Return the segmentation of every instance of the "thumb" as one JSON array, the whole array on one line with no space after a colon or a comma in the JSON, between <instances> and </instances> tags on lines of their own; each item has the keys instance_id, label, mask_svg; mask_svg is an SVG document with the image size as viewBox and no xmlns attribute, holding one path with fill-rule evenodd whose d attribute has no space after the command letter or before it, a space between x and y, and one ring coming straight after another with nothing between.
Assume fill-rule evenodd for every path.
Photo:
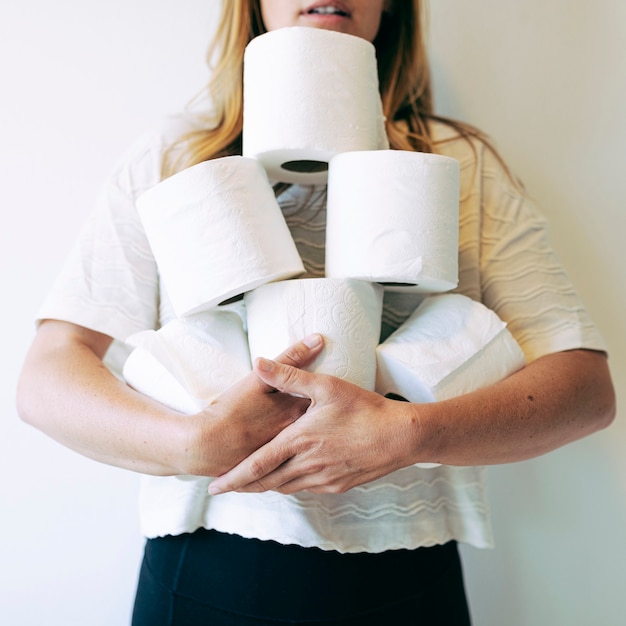
<instances>
[{"instance_id":1,"label":"thumb","mask_svg":"<svg viewBox=\"0 0 626 626\"><path fill-rule=\"evenodd\" d=\"M282 392L307 398L311 398L313 374L295 367L260 357L255 360L254 369L255 373L265 384Z\"/></svg>"},{"instance_id":2,"label":"thumb","mask_svg":"<svg viewBox=\"0 0 626 626\"><path fill-rule=\"evenodd\" d=\"M319 333L315 333L304 338L289 347L274 359L278 363L300 368L309 364L320 352L324 344L323 336Z\"/></svg>"},{"instance_id":3,"label":"thumb","mask_svg":"<svg viewBox=\"0 0 626 626\"><path fill-rule=\"evenodd\" d=\"M318 356L324 345L324 338L320 333L310 335L290 346L274 359L272 363L281 364L298 368L304 367L314 360L314 358ZM272 391L276 389L275 384L265 384L265 391ZM256 371L257 375L257 381L265 382L264 378L258 375L259 371Z\"/></svg>"}]
</instances>

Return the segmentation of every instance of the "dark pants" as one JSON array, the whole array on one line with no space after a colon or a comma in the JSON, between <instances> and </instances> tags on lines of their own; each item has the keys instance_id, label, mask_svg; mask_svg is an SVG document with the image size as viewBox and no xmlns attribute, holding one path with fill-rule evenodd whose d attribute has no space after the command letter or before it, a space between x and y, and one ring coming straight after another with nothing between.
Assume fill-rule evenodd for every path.
<instances>
[{"instance_id":1,"label":"dark pants","mask_svg":"<svg viewBox=\"0 0 626 626\"><path fill-rule=\"evenodd\" d=\"M194 533L148 540L142 565L132 621L133 626L251 626L289 624L321 624L341 626L391 626L414 625L437 626L468 626L470 619L464 589L462 569L456 543L414 550L396 550L378 554L360 553L348 554L247 539L214 531L200 530Z\"/></svg>"}]
</instances>

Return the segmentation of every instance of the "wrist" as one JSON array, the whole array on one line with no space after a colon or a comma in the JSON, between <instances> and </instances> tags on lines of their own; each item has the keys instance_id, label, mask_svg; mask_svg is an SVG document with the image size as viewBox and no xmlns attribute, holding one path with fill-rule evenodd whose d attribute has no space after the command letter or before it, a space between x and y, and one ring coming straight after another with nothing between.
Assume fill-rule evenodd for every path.
<instances>
[{"instance_id":1,"label":"wrist","mask_svg":"<svg viewBox=\"0 0 626 626\"><path fill-rule=\"evenodd\" d=\"M433 418L435 403L417 403L403 402L404 425L404 433L408 449L407 454L409 461L406 465L425 464L431 463L436 464L442 463L442 440L446 427L436 427Z\"/></svg>"},{"instance_id":2,"label":"wrist","mask_svg":"<svg viewBox=\"0 0 626 626\"><path fill-rule=\"evenodd\" d=\"M200 476L217 476L230 468L222 467L219 462L219 450L225 446L221 444L222 438L220 434L223 428L223 420L219 420L210 409L204 409L198 413L190 415L182 415L175 423L173 441L177 442L176 459L177 473Z\"/></svg>"}]
</instances>

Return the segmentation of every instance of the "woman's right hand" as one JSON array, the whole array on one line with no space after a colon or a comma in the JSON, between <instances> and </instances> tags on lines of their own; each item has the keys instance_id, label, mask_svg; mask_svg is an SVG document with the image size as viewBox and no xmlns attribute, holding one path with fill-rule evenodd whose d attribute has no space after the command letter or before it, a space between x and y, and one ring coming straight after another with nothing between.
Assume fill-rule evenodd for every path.
<instances>
[{"instance_id":1,"label":"woman's right hand","mask_svg":"<svg viewBox=\"0 0 626 626\"><path fill-rule=\"evenodd\" d=\"M267 385L252 372L216 398L205 410L188 418L188 443L182 452L180 473L205 476L218 476L232 468L274 437L286 427L305 413L310 403L309 399L280 392ZM310 363L320 352L324 344L322 335L314 334L291 346L274 360L278 362L300 368Z\"/></svg>"},{"instance_id":2,"label":"woman's right hand","mask_svg":"<svg viewBox=\"0 0 626 626\"><path fill-rule=\"evenodd\" d=\"M273 390L251 373L216 399L207 409L196 415L182 414L131 388L107 369L102 360L112 341L111 337L78 325L47 319L39 327L22 369L17 392L18 413L24 421L86 457L115 466L146 474L161 475L189 474L216 476L227 471L303 414L308 405L308 400ZM280 362L298 367L306 366L320 353L324 342L319 335L309 340L298 342L277 357Z\"/></svg>"}]
</instances>

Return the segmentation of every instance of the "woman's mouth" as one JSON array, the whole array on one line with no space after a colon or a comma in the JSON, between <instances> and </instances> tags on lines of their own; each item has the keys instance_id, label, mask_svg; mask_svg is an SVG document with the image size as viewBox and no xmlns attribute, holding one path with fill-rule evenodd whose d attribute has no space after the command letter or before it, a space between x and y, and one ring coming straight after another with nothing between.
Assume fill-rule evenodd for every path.
<instances>
[{"instance_id":1,"label":"woman's mouth","mask_svg":"<svg viewBox=\"0 0 626 626\"><path fill-rule=\"evenodd\" d=\"M327 4L319 3L303 11L304 15L334 16L341 17L351 17L347 9L339 3L332 3Z\"/></svg>"},{"instance_id":2,"label":"woman's mouth","mask_svg":"<svg viewBox=\"0 0 626 626\"><path fill-rule=\"evenodd\" d=\"M329 6L323 6L310 9L305 14L312 15L338 15L343 17L347 17L349 15L344 11L335 7Z\"/></svg>"}]
</instances>

